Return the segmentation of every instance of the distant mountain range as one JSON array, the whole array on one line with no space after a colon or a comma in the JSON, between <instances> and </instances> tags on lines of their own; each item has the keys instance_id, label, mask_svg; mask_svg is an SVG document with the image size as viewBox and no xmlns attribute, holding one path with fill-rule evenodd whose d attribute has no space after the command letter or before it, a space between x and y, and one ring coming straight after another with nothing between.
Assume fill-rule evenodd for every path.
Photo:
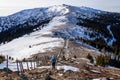
<instances>
[{"instance_id":1,"label":"distant mountain range","mask_svg":"<svg viewBox=\"0 0 120 80\"><path fill-rule=\"evenodd\" d=\"M64 26L63 24L54 28L52 31L52 35L56 37L73 40L79 40L89 44L99 49L100 50L104 49L103 48L108 51L114 51L117 49L115 48L120 49L119 47L120 43L120 34L119 36L120 28L120 13L105 12L105 11L98 10L86 7L78 7L62 4L64 5L50 6L52 7L39 8L24 10L9 16L3 17L0 18L0 43L5 43L10 41L14 39L24 35L43 28L44 26L49 24L54 21L58 21L62 23L64 23Z\"/></svg>"}]
</instances>

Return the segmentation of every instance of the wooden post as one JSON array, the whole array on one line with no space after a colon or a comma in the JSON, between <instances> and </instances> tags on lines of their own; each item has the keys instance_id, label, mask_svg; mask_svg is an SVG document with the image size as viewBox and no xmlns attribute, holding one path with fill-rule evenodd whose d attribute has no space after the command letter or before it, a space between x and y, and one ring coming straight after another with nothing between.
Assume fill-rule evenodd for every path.
<instances>
[{"instance_id":1,"label":"wooden post","mask_svg":"<svg viewBox=\"0 0 120 80\"><path fill-rule=\"evenodd\" d=\"M43 55L43 60L44 66L46 62L45 61L45 57Z\"/></svg>"},{"instance_id":2,"label":"wooden post","mask_svg":"<svg viewBox=\"0 0 120 80\"><path fill-rule=\"evenodd\" d=\"M20 71L22 75L22 71L21 62L19 61Z\"/></svg>"},{"instance_id":3,"label":"wooden post","mask_svg":"<svg viewBox=\"0 0 120 80\"><path fill-rule=\"evenodd\" d=\"M19 62L21 74L23 73L23 66L21 61Z\"/></svg>"},{"instance_id":4,"label":"wooden post","mask_svg":"<svg viewBox=\"0 0 120 80\"><path fill-rule=\"evenodd\" d=\"M21 64L22 72L24 72L24 68L21 60Z\"/></svg>"},{"instance_id":5,"label":"wooden post","mask_svg":"<svg viewBox=\"0 0 120 80\"><path fill-rule=\"evenodd\" d=\"M38 67L40 64L40 59L39 57L36 61L36 66Z\"/></svg>"},{"instance_id":6,"label":"wooden post","mask_svg":"<svg viewBox=\"0 0 120 80\"><path fill-rule=\"evenodd\" d=\"M19 69L18 60L16 60L17 68L17 73L19 76Z\"/></svg>"},{"instance_id":7,"label":"wooden post","mask_svg":"<svg viewBox=\"0 0 120 80\"><path fill-rule=\"evenodd\" d=\"M42 60L41 56L38 60L38 66L40 66L42 61L41 58Z\"/></svg>"},{"instance_id":8,"label":"wooden post","mask_svg":"<svg viewBox=\"0 0 120 80\"><path fill-rule=\"evenodd\" d=\"M8 76L8 54L7 56L6 66L7 70L7 78Z\"/></svg>"},{"instance_id":9,"label":"wooden post","mask_svg":"<svg viewBox=\"0 0 120 80\"><path fill-rule=\"evenodd\" d=\"M44 55L43 59L44 57L44 63L46 63L46 59Z\"/></svg>"},{"instance_id":10,"label":"wooden post","mask_svg":"<svg viewBox=\"0 0 120 80\"><path fill-rule=\"evenodd\" d=\"M35 68L35 60L34 62L34 70Z\"/></svg>"},{"instance_id":11,"label":"wooden post","mask_svg":"<svg viewBox=\"0 0 120 80\"><path fill-rule=\"evenodd\" d=\"M31 61L31 70L32 68L32 59Z\"/></svg>"},{"instance_id":12,"label":"wooden post","mask_svg":"<svg viewBox=\"0 0 120 80\"><path fill-rule=\"evenodd\" d=\"M38 67L38 63L39 63L38 59L36 59L36 67Z\"/></svg>"},{"instance_id":13,"label":"wooden post","mask_svg":"<svg viewBox=\"0 0 120 80\"><path fill-rule=\"evenodd\" d=\"M29 70L28 60L27 62L26 60L27 68Z\"/></svg>"}]
</instances>

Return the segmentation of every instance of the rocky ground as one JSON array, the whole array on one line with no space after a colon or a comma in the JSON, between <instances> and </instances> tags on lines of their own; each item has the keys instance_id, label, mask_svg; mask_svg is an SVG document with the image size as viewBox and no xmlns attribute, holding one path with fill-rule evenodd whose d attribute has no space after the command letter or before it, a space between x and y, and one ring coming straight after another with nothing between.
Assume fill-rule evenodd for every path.
<instances>
[{"instance_id":1,"label":"rocky ground","mask_svg":"<svg viewBox=\"0 0 120 80\"><path fill-rule=\"evenodd\" d=\"M100 54L101 54L101 53L94 50L92 50L84 46L80 46L76 44L72 44L72 41L69 46L69 50L70 56L69 54L70 59L68 60L62 60L62 58L57 61L56 69L53 69L50 67L51 63L50 59L47 61L46 62L42 61L39 67L37 67L34 69L29 70L25 70L18 75L17 72L12 72L10 75L9 73L7 78L6 76L6 72L2 70L1 69L0 76L0 80L120 80L120 70L110 69L98 66L92 65L94 64L89 63L89 61L90 60L86 59L86 55L89 53L90 54L94 57L95 57ZM58 54L61 49L62 48L54 48L53 50L48 52L34 55L34 57L32 58L44 56L48 56L50 57L54 54ZM70 69L66 70L63 68L57 69L58 66L69 66L79 69L75 71ZM74 55L76 55L76 58L73 58Z\"/></svg>"},{"instance_id":2,"label":"rocky ground","mask_svg":"<svg viewBox=\"0 0 120 80\"><path fill-rule=\"evenodd\" d=\"M120 80L120 71L118 70L107 69L103 67L99 67L92 65L84 63L81 63L81 62L80 58L79 60L75 61L77 60L70 61L72 62L68 61L62 61L57 63L57 67L58 66L62 65L60 66L66 65L75 67L79 69L78 71L74 71L70 70L64 71L64 69L58 69L60 70L49 68L38 68L30 70L26 70L19 75L16 74L16 72L12 72L14 73L8 75L8 77L6 77L6 72L2 71L1 73L0 71L0 80L91 80L97 78L102 78L100 79L102 80L106 80L108 79L101 79L103 78L109 78L111 80ZM50 64L47 64L43 66L47 66ZM24 79L21 79L22 78Z\"/></svg>"}]
</instances>

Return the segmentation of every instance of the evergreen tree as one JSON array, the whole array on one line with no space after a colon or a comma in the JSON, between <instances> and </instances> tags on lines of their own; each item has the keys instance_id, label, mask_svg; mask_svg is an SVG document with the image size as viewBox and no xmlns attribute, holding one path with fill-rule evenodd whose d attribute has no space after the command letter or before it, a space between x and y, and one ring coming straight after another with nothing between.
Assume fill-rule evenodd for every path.
<instances>
[{"instance_id":1,"label":"evergreen tree","mask_svg":"<svg viewBox=\"0 0 120 80\"><path fill-rule=\"evenodd\" d=\"M85 57L90 60L91 63L95 62L94 61L93 57L89 54Z\"/></svg>"}]
</instances>

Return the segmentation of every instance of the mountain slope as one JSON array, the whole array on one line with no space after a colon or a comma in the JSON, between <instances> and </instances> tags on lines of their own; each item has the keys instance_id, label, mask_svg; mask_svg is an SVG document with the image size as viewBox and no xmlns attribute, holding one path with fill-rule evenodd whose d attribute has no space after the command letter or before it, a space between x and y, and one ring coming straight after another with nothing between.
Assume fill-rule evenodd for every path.
<instances>
[{"instance_id":1,"label":"mountain slope","mask_svg":"<svg viewBox=\"0 0 120 80\"><path fill-rule=\"evenodd\" d=\"M4 45L0 46L0 52L4 54L11 50L11 55L12 54L15 53L13 51L15 47L10 48L11 46L8 48L7 46L11 44L17 44L16 40L20 40L17 42L24 41L24 37L29 40L33 33L38 34L37 37L39 37L39 38L37 43L34 42L34 39L36 42L36 39L34 35L33 38L34 38L33 41L32 42L26 44L26 46L32 45L35 44L33 43L38 44L44 43L40 41L39 40L40 39L43 39L44 31L45 33L48 31L48 34L46 35L51 35L45 39L49 39L50 37L50 41L46 41L48 42L52 42L55 40L51 40L51 36L58 37L57 39L54 39L60 41L59 40L59 38L69 39L72 41L76 41L74 40L81 41L86 42L86 43L91 45L101 50L101 49L106 48L107 50L114 51L117 45L118 46L120 43L120 37L118 34L120 30L120 13L112 13L98 10L86 7L79 7L71 6L63 4L64 5L53 6L45 8L37 8L33 9L25 10L22 11L6 17L1 17L0 20L0 43L7 43ZM39 51L40 45L34 53L41 51L40 50ZM25 52L19 52L19 54L23 53ZM20 50L19 48L16 52ZM46 29L49 29L49 32L48 30ZM49 46L50 49L51 46ZM48 47L46 47L44 48L48 48ZM17 38L19 39L14 39ZM61 39L60 42L61 44ZM40 30L40 34L39 32ZM26 35L27 33L27 37Z\"/></svg>"},{"instance_id":2,"label":"mountain slope","mask_svg":"<svg viewBox=\"0 0 120 80\"><path fill-rule=\"evenodd\" d=\"M96 10L84 7L79 8L77 7L65 5L60 5L58 6L53 6L46 8L40 8L25 10L22 11L9 16L0 18L0 30L1 34L0 35L4 35L2 36L0 36L0 41L1 39L0 43L1 42L12 40L12 38L10 37L6 39L6 37L10 36L10 35L14 38L24 35L24 34L32 32L32 30L46 23L50 23L49 22L53 17L62 16L64 15L66 18L67 16L68 22L77 23L77 19L75 19L79 16L82 16L84 18L90 18L96 16L94 15L100 13L100 11L98 10ZM19 35L13 35L17 33ZM20 32L22 34L19 34ZM19 30L19 33L18 32Z\"/></svg>"}]
</instances>

